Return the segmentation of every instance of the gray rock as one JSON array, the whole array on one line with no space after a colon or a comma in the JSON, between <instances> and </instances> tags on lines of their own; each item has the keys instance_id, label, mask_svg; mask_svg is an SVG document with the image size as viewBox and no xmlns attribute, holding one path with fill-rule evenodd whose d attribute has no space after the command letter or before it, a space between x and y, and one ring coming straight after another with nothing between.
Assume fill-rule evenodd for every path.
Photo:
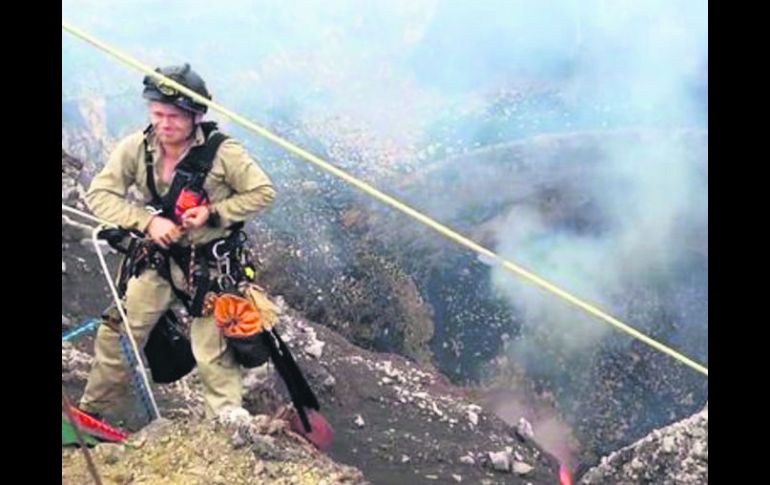
<instances>
[{"instance_id":1,"label":"gray rock","mask_svg":"<svg viewBox=\"0 0 770 485\"><path fill-rule=\"evenodd\" d=\"M579 482L583 485L595 485L609 483L653 483L666 485L683 484L699 484L708 483L708 413L706 409L686 419L651 433L634 444L617 451L602 459L600 464L587 472Z\"/></svg>"},{"instance_id":2,"label":"gray rock","mask_svg":"<svg viewBox=\"0 0 770 485\"><path fill-rule=\"evenodd\" d=\"M494 470L508 472L511 470L511 462L510 455L504 451L499 452L489 452L488 455L491 465Z\"/></svg>"}]
</instances>

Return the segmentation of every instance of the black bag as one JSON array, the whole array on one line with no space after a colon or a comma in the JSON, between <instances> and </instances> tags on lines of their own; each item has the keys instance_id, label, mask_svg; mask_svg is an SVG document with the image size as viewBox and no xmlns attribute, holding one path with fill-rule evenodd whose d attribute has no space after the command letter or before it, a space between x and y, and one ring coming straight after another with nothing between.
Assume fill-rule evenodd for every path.
<instances>
[{"instance_id":1,"label":"black bag","mask_svg":"<svg viewBox=\"0 0 770 485\"><path fill-rule=\"evenodd\" d=\"M261 333L257 333L248 337L239 338L233 337L226 337L227 344L231 349L237 363L246 368L253 368L262 365L267 362L270 356L270 352L265 343L264 337Z\"/></svg>"},{"instance_id":2,"label":"black bag","mask_svg":"<svg viewBox=\"0 0 770 485\"><path fill-rule=\"evenodd\" d=\"M172 383L187 375L197 365L193 354L191 344L186 335L180 330L178 320L173 310L168 310L159 320L151 332L144 348L144 352L148 362L153 381L157 383Z\"/></svg>"}]
</instances>

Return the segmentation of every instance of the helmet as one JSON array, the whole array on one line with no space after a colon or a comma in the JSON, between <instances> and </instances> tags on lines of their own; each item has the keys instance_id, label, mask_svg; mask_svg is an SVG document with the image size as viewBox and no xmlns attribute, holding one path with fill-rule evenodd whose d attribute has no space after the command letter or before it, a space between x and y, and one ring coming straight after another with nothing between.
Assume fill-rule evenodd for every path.
<instances>
[{"instance_id":1,"label":"helmet","mask_svg":"<svg viewBox=\"0 0 770 485\"><path fill-rule=\"evenodd\" d=\"M143 82L144 86L143 97L151 101L156 101L174 105L184 110L200 114L204 114L207 110L207 106L197 102L190 97L180 92L176 89L150 76L145 76ZM191 70L190 65L186 63L181 66L170 66L162 68L156 68L155 71L166 76L202 96L208 99L212 99L211 93L209 93L203 80L198 74Z\"/></svg>"}]
</instances>

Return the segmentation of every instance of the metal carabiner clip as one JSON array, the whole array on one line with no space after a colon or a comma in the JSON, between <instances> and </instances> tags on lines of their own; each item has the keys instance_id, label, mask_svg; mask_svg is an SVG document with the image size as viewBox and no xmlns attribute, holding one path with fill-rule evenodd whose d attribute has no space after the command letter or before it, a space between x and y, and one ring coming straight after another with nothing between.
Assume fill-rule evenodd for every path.
<instances>
[{"instance_id":1,"label":"metal carabiner clip","mask_svg":"<svg viewBox=\"0 0 770 485\"><path fill-rule=\"evenodd\" d=\"M218 252L218 248L226 242L224 240L220 240L214 244L211 250L214 257L217 261L218 261L229 256L230 252L227 252L221 255Z\"/></svg>"}]
</instances>

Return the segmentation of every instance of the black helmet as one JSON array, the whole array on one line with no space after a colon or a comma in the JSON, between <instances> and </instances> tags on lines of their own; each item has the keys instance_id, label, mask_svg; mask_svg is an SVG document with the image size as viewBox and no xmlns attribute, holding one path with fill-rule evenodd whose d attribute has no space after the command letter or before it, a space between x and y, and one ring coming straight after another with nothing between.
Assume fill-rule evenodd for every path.
<instances>
[{"instance_id":1,"label":"black helmet","mask_svg":"<svg viewBox=\"0 0 770 485\"><path fill-rule=\"evenodd\" d=\"M200 114L204 114L207 110L207 106L195 101L190 97L180 92L176 89L150 76L145 76L143 83L144 84L143 97L148 100L171 104L185 110ZM155 71L166 76L202 96L208 99L212 99L211 93L209 93L203 80L199 75L190 69L190 65L186 63L182 66L170 66L162 68L156 68Z\"/></svg>"}]
</instances>

